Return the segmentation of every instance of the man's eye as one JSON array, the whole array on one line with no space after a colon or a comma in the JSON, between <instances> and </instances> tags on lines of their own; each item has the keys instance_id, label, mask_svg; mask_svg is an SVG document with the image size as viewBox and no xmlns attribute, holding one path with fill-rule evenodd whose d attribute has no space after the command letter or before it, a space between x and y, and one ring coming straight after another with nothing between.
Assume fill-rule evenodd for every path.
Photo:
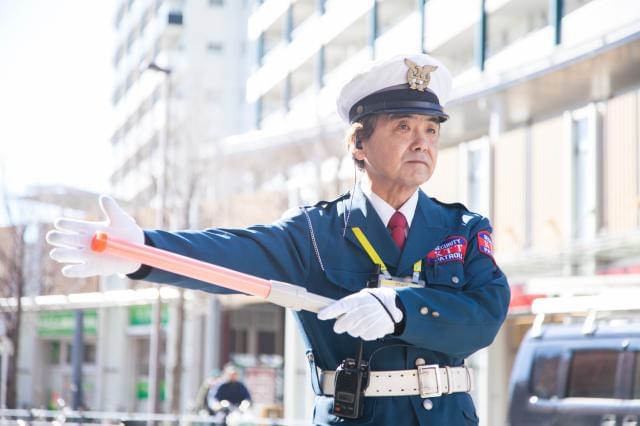
<instances>
[{"instance_id":1,"label":"man's eye","mask_svg":"<svg viewBox=\"0 0 640 426\"><path fill-rule=\"evenodd\" d=\"M428 131L427 132L432 134L436 134L436 129L430 128L426 130Z\"/></svg>"},{"instance_id":2,"label":"man's eye","mask_svg":"<svg viewBox=\"0 0 640 426\"><path fill-rule=\"evenodd\" d=\"M405 123L400 123L398 126L399 129L404 130L409 130L409 126Z\"/></svg>"}]
</instances>

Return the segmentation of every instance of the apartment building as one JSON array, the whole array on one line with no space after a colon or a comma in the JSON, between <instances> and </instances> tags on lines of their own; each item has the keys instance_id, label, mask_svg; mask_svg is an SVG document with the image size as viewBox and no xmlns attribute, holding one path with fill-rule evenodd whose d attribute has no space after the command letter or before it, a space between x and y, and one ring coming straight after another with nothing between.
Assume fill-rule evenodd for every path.
<instances>
[{"instance_id":1,"label":"apartment building","mask_svg":"<svg viewBox=\"0 0 640 426\"><path fill-rule=\"evenodd\" d=\"M426 51L444 61L454 74L454 91L447 109L452 118L443 125L438 169L423 190L445 202L459 201L492 219L498 262L508 275L514 292L512 312L493 345L470 359L477 372L475 398L480 416L485 424L506 424L507 375L522 334L531 324L529 305L532 294L554 294L558 287L534 285L543 276L562 283L562 277L637 272L640 264L640 176L639 121L640 9L634 0L416 0L397 1L357 0L267 0L256 3L249 19L247 35L255 56L245 88L253 130L225 138L209 155L216 167L215 179L231 183L217 193L222 216L233 222L232 211L241 211L246 199L268 200L267 213L336 196L352 186L355 172L341 140L346 127L335 114L335 99L342 84L368 60L402 52ZM285 409L289 418L304 418L313 396L297 331L287 316L285 335ZM596 294L604 289L595 279L593 284L573 291L582 294Z\"/></svg>"},{"instance_id":2,"label":"apartment building","mask_svg":"<svg viewBox=\"0 0 640 426\"><path fill-rule=\"evenodd\" d=\"M116 166L111 178L114 193L122 199L148 201L155 206L160 206L160 194L164 192L166 209L179 207L188 179L200 171L200 151L206 143L243 130L243 98L246 67L243 62L244 38L247 11L244 2L213 0L188 1L168 0L123 0L118 3L114 24L115 33L113 63L115 78L113 93L114 125L112 143Z\"/></svg>"}]
</instances>

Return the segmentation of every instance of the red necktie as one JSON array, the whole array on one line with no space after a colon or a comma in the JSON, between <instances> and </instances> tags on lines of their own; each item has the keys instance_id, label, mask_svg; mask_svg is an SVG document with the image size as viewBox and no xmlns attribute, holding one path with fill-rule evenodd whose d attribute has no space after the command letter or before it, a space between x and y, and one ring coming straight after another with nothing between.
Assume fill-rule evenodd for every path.
<instances>
[{"instance_id":1,"label":"red necktie","mask_svg":"<svg viewBox=\"0 0 640 426\"><path fill-rule=\"evenodd\" d=\"M392 238L401 251L405 245L406 237L407 221L404 215L397 210L392 216L389 221L388 226Z\"/></svg>"}]
</instances>

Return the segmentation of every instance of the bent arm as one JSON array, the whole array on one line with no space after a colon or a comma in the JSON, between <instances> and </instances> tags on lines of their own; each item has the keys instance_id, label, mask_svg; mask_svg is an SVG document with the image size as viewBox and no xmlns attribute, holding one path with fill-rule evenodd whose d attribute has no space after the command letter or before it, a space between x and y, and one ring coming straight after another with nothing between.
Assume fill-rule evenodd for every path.
<instances>
[{"instance_id":1,"label":"bent arm","mask_svg":"<svg viewBox=\"0 0 640 426\"><path fill-rule=\"evenodd\" d=\"M491 229L488 220L483 219L474 227L464 268L467 281L464 287L456 291L450 291L427 285L427 288L403 288L398 290L398 296L405 310L405 326L399 338L420 347L456 356L465 357L478 350L489 345L495 337L506 316L510 298L510 291L506 277L490 257L479 252L477 240L479 231Z\"/></svg>"}]
</instances>

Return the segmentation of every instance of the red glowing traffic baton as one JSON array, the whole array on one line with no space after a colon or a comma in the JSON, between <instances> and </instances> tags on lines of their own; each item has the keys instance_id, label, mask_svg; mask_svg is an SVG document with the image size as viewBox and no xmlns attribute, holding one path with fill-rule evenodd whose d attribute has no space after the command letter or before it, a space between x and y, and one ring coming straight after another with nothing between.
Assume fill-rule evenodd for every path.
<instances>
[{"instance_id":1,"label":"red glowing traffic baton","mask_svg":"<svg viewBox=\"0 0 640 426\"><path fill-rule=\"evenodd\" d=\"M111 236L103 232L96 232L91 242L91 251L104 253L139 263L218 286L266 299L266 301L295 310L306 310L315 313L335 300L311 293L302 287L280 281L268 280L160 249L142 244L134 243Z\"/></svg>"}]
</instances>

